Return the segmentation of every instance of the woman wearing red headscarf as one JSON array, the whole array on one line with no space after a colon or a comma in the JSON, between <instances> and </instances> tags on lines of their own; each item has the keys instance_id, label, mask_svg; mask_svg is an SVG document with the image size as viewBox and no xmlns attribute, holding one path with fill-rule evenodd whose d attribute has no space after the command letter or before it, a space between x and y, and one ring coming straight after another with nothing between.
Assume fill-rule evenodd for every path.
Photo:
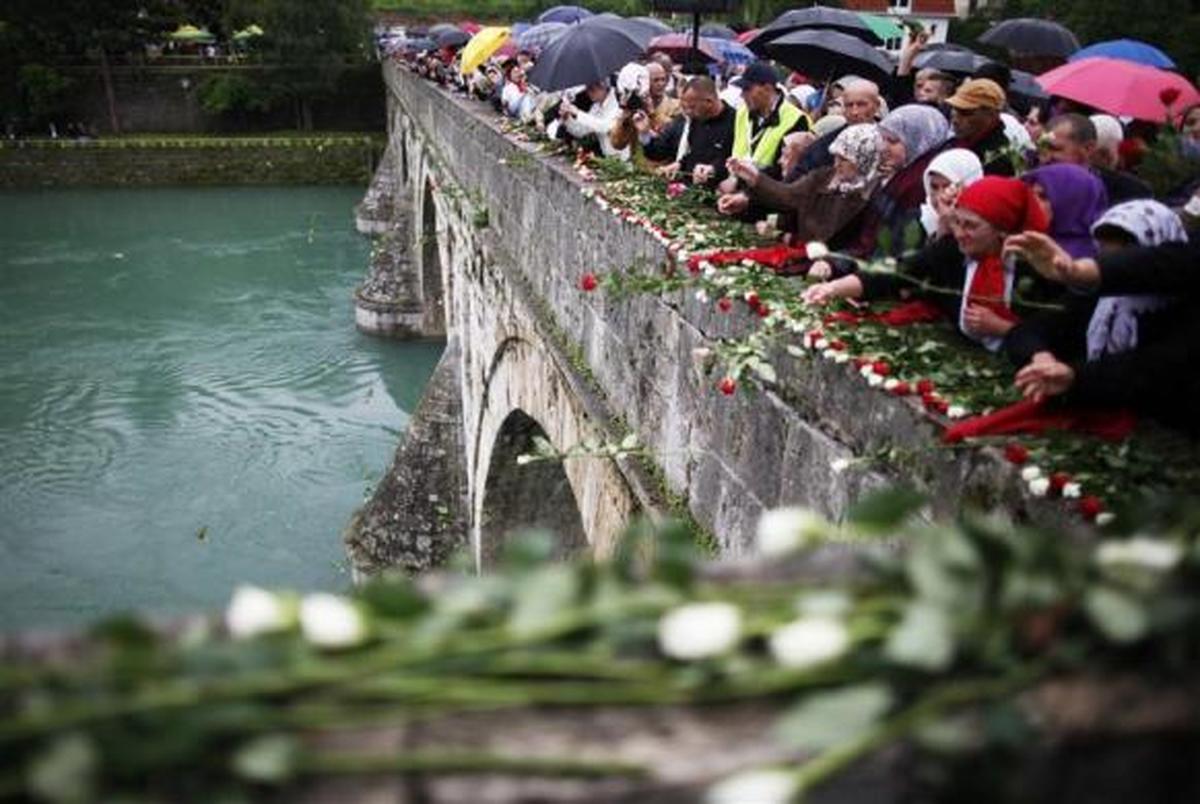
<instances>
[{"instance_id":1,"label":"woman wearing red headscarf","mask_svg":"<svg viewBox=\"0 0 1200 804\"><path fill-rule=\"evenodd\" d=\"M1003 337L1018 320L1011 307L1017 277L1014 263L1006 265L1000 257L1006 236L1027 231L1046 232L1048 222L1044 211L1030 187L1019 180L1001 177L985 177L966 188L960 195L950 224L954 238L941 238L899 266L896 272L865 271L809 287L803 295L808 304L822 304L837 298L883 299L888 298L922 298L930 314L883 321L891 323L903 323L943 316L955 321L962 333L993 351L999 350Z\"/></svg>"}]
</instances>

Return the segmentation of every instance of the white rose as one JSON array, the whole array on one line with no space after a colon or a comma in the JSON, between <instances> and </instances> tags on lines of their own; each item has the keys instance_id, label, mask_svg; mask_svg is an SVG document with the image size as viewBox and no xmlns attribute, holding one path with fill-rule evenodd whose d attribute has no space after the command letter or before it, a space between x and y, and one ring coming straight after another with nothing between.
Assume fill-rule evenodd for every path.
<instances>
[{"instance_id":1,"label":"white rose","mask_svg":"<svg viewBox=\"0 0 1200 804\"><path fill-rule=\"evenodd\" d=\"M872 364L868 363L859 368L859 372L864 378L869 377L875 374L874 369Z\"/></svg>"},{"instance_id":2,"label":"white rose","mask_svg":"<svg viewBox=\"0 0 1200 804\"><path fill-rule=\"evenodd\" d=\"M819 338L814 342L813 347L815 350L822 351L829 348L829 343L827 339L823 338Z\"/></svg>"},{"instance_id":3,"label":"white rose","mask_svg":"<svg viewBox=\"0 0 1200 804\"><path fill-rule=\"evenodd\" d=\"M698 302L702 303L706 303L709 301L709 297L707 293L702 289L696 292L695 297Z\"/></svg>"},{"instance_id":4,"label":"white rose","mask_svg":"<svg viewBox=\"0 0 1200 804\"><path fill-rule=\"evenodd\" d=\"M784 804L791 801L796 790L797 785L793 775L783 771L774 770L761 770L742 773L723 780L707 790L705 800L706 804Z\"/></svg>"},{"instance_id":5,"label":"white rose","mask_svg":"<svg viewBox=\"0 0 1200 804\"><path fill-rule=\"evenodd\" d=\"M825 349L821 354L824 359L829 360L836 360L838 350L830 349Z\"/></svg>"},{"instance_id":6,"label":"white rose","mask_svg":"<svg viewBox=\"0 0 1200 804\"><path fill-rule=\"evenodd\" d=\"M1104 527L1116 520L1116 515L1111 512L1100 512L1095 519L1095 524L1099 527Z\"/></svg>"},{"instance_id":7,"label":"white rose","mask_svg":"<svg viewBox=\"0 0 1200 804\"><path fill-rule=\"evenodd\" d=\"M842 364L850 361L851 358L849 354L844 351L839 351L837 355L834 359L834 363Z\"/></svg>"},{"instance_id":8,"label":"white rose","mask_svg":"<svg viewBox=\"0 0 1200 804\"><path fill-rule=\"evenodd\" d=\"M869 387L879 387L883 385L885 380L883 376L872 372L866 377Z\"/></svg>"},{"instance_id":9,"label":"white rose","mask_svg":"<svg viewBox=\"0 0 1200 804\"><path fill-rule=\"evenodd\" d=\"M843 458L833 460L830 464L831 470L836 474L841 474L852 465L853 462L849 459Z\"/></svg>"},{"instance_id":10,"label":"white rose","mask_svg":"<svg viewBox=\"0 0 1200 804\"><path fill-rule=\"evenodd\" d=\"M1021 478L1028 483L1041 477L1042 473L1039 467L1035 466L1026 466L1020 471Z\"/></svg>"},{"instance_id":11,"label":"white rose","mask_svg":"<svg viewBox=\"0 0 1200 804\"><path fill-rule=\"evenodd\" d=\"M231 635L237 639L253 638L260 635L284 630L292 624L292 618L284 601L280 596L268 591L254 586L245 585L237 588L232 597L226 612L226 626Z\"/></svg>"},{"instance_id":12,"label":"white rose","mask_svg":"<svg viewBox=\"0 0 1200 804\"><path fill-rule=\"evenodd\" d=\"M764 556L773 557L783 555L793 551L824 534L828 526L824 518L809 509L800 507L787 507L766 511L759 519L756 530L758 550Z\"/></svg>"},{"instance_id":13,"label":"white rose","mask_svg":"<svg viewBox=\"0 0 1200 804\"><path fill-rule=\"evenodd\" d=\"M1062 489L1062 495L1064 498L1073 499L1081 497L1082 491L1080 484L1076 482L1067 482Z\"/></svg>"},{"instance_id":14,"label":"white rose","mask_svg":"<svg viewBox=\"0 0 1200 804\"><path fill-rule=\"evenodd\" d=\"M948 407L946 415L951 419L960 419L965 417L968 413L965 407L957 405L952 405Z\"/></svg>"},{"instance_id":15,"label":"white rose","mask_svg":"<svg viewBox=\"0 0 1200 804\"><path fill-rule=\"evenodd\" d=\"M317 593L306 596L302 601L300 608L300 625L305 638L316 647L336 649L353 647L362 643L367 638L367 627L363 615L353 602L343 597L327 593Z\"/></svg>"},{"instance_id":16,"label":"white rose","mask_svg":"<svg viewBox=\"0 0 1200 804\"><path fill-rule=\"evenodd\" d=\"M817 241L813 241L806 244L806 252L808 259L813 261L823 259L829 256L829 251L827 247L824 243Z\"/></svg>"},{"instance_id":17,"label":"white rose","mask_svg":"<svg viewBox=\"0 0 1200 804\"><path fill-rule=\"evenodd\" d=\"M658 624L658 644L663 653L672 658L683 660L696 660L718 656L728 652L738 644L741 634L741 613L735 606L727 603L714 602L687 604L674 609L663 616Z\"/></svg>"},{"instance_id":18,"label":"white rose","mask_svg":"<svg viewBox=\"0 0 1200 804\"><path fill-rule=\"evenodd\" d=\"M889 377L884 381L883 386L884 390L890 391L894 390L899 384L899 380Z\"/></svg>"},{"instance_id":19,"label":"white rose","mask_svg":"<svg viewBox=\"0 0 1200 804\"><path fill-rule=\"evenodd\" d=\"M769 648L775 660L785 667L803 669L817 666L839 658L846 652L850 644L849 632L841 621L827 617L804 617L784 626L772 634L769 639Z\"/></svg>"},{"instance_id":20,"label":"white rose","mask_svg":"<svg viewBox=\"0 0 1200 804\"><path fill-rule=\"evenodd\" d=\"M1097 562L1104 566L1123 565L1132 565L1156 571L1167 571L1174 568L1183 558L1183 552L1177 544L1167 540L1142 537L1135 537L1127 540L1112 540L1101 543L1098 547L1095 554Z\"/></svg>"},{"instance_id":21,"label":"white rose","mask_svg":"<svg viewBox=\"0 0 1200 804\"><path fill-rule=\"evenodd\" d=\"M1049 491L1050 485L1050 479L1042 477L1036 477L1028 481L1028 487L1030 494L1036 497L1045 497Z\"/></svg>"}]
</instances>

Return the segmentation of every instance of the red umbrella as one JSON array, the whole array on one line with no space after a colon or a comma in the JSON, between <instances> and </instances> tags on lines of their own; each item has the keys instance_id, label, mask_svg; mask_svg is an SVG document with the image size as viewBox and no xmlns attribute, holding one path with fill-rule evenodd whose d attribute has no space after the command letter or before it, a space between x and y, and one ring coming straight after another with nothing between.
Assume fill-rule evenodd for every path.
<instances>
[{"instance_id":1,"label":"red umbrella","mask_svg":"<svg viewBox=\"0 0 1200 804\"><path fill-rule=\"evenodd\" d=\"M748 30L737 35L735 39L739 44L745 44L756 36L757 36L761 29L759 27L754 29Z\"/></svg>"},{"instance_id":2,"label":"red umbrella","mask_svg":"<svg viewBox=\"0 0 1200 804\"><path fill-rule=\"evenodd\" d=\"M651 39L647 48L647 52L666 52L675 62L685 62L693 57L692 38L690 34L678 33L662 34ZM698 45L698 51L707 61L717 62L722 60L719 51L704 37L700 37Z\"/></svg>"},{"instance_id":3,"label":"red umbrella","mask_svg":"<svg viewBox=\"0 0 1200 804\"><path fill-rule=\"evenodd\" d=\"M1038 76L1036 80L1049 94L1075 101L1117 116L1127 116L1142 120L1161 123L1178 114L1180 110L1200 102L1200 92L1186 79L1175 73L1122 60L1094 57L1069 63Z\"/></svg>"}]
</instances>

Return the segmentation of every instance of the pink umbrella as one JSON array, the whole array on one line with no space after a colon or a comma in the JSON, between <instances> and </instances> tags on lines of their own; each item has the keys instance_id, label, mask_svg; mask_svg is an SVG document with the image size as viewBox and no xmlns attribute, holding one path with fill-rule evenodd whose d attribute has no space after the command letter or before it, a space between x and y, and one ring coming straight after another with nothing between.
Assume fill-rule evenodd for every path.
<instances>
[{"instance_id":1,"label":"pink umbrella","mask_svg":"<svg viewBox=\"0 0 1200 804\"><path fill-rule=\"evenodd\" d=\"M1122 60L1094 57L1069 63L1038 76L1036 80L1049 94L1075 101L1114 115L1161 123L1178 114L1180 110L1200 102L1200 92L1186 79L1175 73Z\"/></svg>"},{"instance_id":2,"label":"pink umbrella","mask_svg":"<svg viewBox=\"0 0 1200 804\"><path fill-rule=\"evenodd\" d=\"M762 30L759 28L755 28L736 35L735 41L744 45L756 36Z\"/></svg>"},{"instance_id":3,"label":"pink umbrella","mask_svg":"<svg viewBox=\"0 0 1200 804\"><path fill-rule=\"evenodd\" d=\"M647 52L666 52L674 61L683 62L691 58L692 50L692 35L683 33L669 33L652 38L647 47ZM698 45L699 53L708 61L717 62L722 60L720 54L706 37L700 37Z\"/></svg>"},{"instance_id":4,"label":"pink umbrella","mask_svg":"<svg viewBox=\"0 0 1200 804\"><path fill-rule=\"evenodd\" d=\"M476 22L470 20L459 23L458 27L465 32L473 36L481 30L483 26Z\"/></svg>"}]
</instances>

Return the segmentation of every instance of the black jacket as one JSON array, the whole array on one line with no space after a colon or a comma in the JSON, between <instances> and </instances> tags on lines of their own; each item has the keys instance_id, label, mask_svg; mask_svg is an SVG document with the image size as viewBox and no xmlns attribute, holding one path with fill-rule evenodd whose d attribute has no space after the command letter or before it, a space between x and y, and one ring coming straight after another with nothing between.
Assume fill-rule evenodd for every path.
<instances>
[{"instance_id":1,"label":"black jacket","mask_svg":"<svg viewBox=\"0 0 1200 804\"><path fill-rule=\"evenodd\" d=\"M692 120L688 136L689 150L681 162L681 171L689 176L697 164L711 164L714 168L714 178L708 183L713 187L728 175L725 163L732 152L735 112L728 104L722 103L721 113L713 119L704 121ZM680 116L658 135L645 144L643 151L648 160L664 162L674 162L687 119Z\"/></svg>"},{"instance_id":2,"label":"black jacket","mask_svg":"<svg viewBox=\"0 0 1200 804\"><path fill-rule=\"evenodd\" d=\"M1102 168L1097 168L1096 173L1104 185L1106 190L1110 205L1115 205L1129 200L1153 198L1152 188L1145 182L1131 174Z\"/></svg>"},{"instance_id":3,"label":"black jacket","mask_svg":"<svg viewBox=\"0 0 1200 804\"><path fill-rule=\"evenodd\" d=\"M1005 176L1010 177L1015 175L1015 168L1011 160L1005 152L1012 147L1005 131L1003 123L997 123L996 127L981 139L973 143L969 143L959 138L954 139L948 147L953 148L964 148L973 152L977 155L983 164L985 175Z\"/></svg>"}]
</instances>

